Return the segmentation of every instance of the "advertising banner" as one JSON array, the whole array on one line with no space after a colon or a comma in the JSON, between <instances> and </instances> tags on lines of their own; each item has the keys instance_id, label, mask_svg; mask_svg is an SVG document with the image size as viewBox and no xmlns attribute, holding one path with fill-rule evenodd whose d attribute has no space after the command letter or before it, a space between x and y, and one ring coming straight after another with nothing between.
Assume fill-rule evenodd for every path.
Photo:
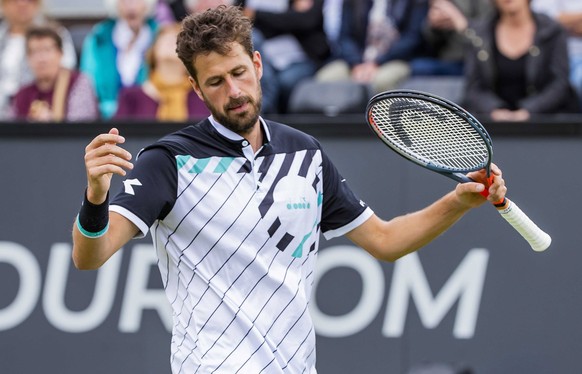
<instances>
[{"instance_id":1,"label":"advertising banner","mask_svg":"<svg viewBox=\"0 0 582 374\"><path fill-rule=\"evenodd\" d=\"M392 263L381 263L344 238L321 242L310 310L316 326L318 372L323 374L380 373L408 373L420 364L445 364L472 369L477 374L522 373L582 373L580 354L582 347L582 282L579 269L582 259L581 198L582 176L577 165L582 156L582 137L542 137L494 136L494 161L502 168L510 196L534 221L554 238L549 250L537 254L488 204L468 213L458 224L421 250ZM84 148L100 128L93 128L72 133L46 136L21 135L0 136L0 368L0 373L169 373L172 315L161 284L151 237L132 241L97 271L77 271L71 262L71 228L81 202L86 182L83 162ZM354 191L384 220L421 209L454 188L454 182L409 163L386 148L370 132L355 136L340 136L332 129L316 134L323 147ZM127 135L126 147L133 154L163 135L162 129L159 134ZM122 188L122 178L114 177L114 192Z\"/></svg>"}]
</instances>

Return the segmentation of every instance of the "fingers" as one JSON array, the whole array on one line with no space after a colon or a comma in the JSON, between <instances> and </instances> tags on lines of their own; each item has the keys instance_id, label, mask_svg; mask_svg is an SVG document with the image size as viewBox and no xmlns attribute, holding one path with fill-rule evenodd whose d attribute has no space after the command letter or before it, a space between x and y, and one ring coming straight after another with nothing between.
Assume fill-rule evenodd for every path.
<instances>
[{"instance_id":1,"label":"fingers","mask_svg":"<svg viewBox=\"0 0 582 374\"><path fill-rule=\"evenodd\" d=\"M124 169L132 169L133 165L130 161L132 156L128 151L117 145L125 142L125 138L119 135L119 132L115 127L106 134L101 134L91 141L85 150L85 164L89 178L97 178L102 175L112 173L124 176L126 173Z\"/></svg>"},{"instance_id":2,"label":"fingers","mask_svg":"<svg viewBox=\"0 0 582 374\"><path fill-rule=\"evenodd\" d=\"M491 165L491 170L493 178L492 177L492 182L488 189L489 195L487 199L493 203L496 203L503 200L507 192L507 188L503 179L501 170L495 165Z\"/></svg>"},{"instance_id":3,"label":"fingers","mask_svg":"<svg viewBox=\"0 0 582 374\"><path fill-rule=\"evenodd\" d=\"M489 179L487 179L485 170L481 170L477 173L478 177L474 178L477 181L482 183L487 190L486 196L488 201L494 203L498 202L504 198L507 191L507 187L505 186L505 182L503 178L501 169L496 165L492 163L490 167L490 174Z\"/></svg>"},{"instance_id":4,"label":"fingers","mask_svg":"<svg viewBox=\"0 0 582 374\"><path fill-rule=\"evenodd\" d=\"M125 142L125 138L119 134L119 132L116 128L112 128L107 134L100 134L89 143L86 148L86 151L98 148L106 143L118 144L122 144Z\"/></svg>"},{"instance_id":5,"label":"fingers","mask_svg":"<svg viewBox=\"0 0 582 374\"><path fill-rule=\"evenodd\" d=\"M97 156L94 154L87 154L85 161L88 176L91 179L95 179L105 174L112 173L122 176L126 176L126 169L130 171L133 167L133 164L129 161L115 154L111 153L105 155Z\"/></svg>"},{"instance_id":6,"label":"fingers","mask_svg":"<svg viewBox=\"0 0 582 374\"><path fill-rule=\"evenodd\" d=\"M486 188L484 184L476 182L469 182L465 183L462 183L458 184L456 188L458 193L465 194L481 194Z\"/></svg>"},{"instance_id":7,"label":"fingers","mask_svg":"<svg viewBox=\"0 0 582 374\"><path fill-rule=\"evenodd\" d=\"M496 164L491 164L489 178L487 178L487 174L485 169L470 173L468 176L476 182L474 183L465 183L459 186L458 192L463 193L478 193L486 197L486 199L492 203L496 203L503 200L507 192L507 188L504 181L501 169Z\"/></svg>"},{"instance_id":8,"label":"fingers","mask_svg":"<svg viewBox=\"0 0 582 374\"><path fill-rule=\"evenodd\" d=\"M110 161L115 163L123 161L126 166L131 168L128 162L132 157L131 153L119 146L115 144L111 143L102 143L99 147L91 149L86 149L85 160L90 161L98 159L104 159L100 161ZM113 156L115 157L108 157Z\"/></svg>"},{"instance_id":9,"label":"fingers","mask_svg":"<svg viewBox=\"0 0 582 374\"><path fill-rule=\"evenodd\" d=\"M490 167L490 171L494 174L500 176L502 175L502 171L501 170L496 164L492 163L491 163Z\"/></svg>"}]
</instances>

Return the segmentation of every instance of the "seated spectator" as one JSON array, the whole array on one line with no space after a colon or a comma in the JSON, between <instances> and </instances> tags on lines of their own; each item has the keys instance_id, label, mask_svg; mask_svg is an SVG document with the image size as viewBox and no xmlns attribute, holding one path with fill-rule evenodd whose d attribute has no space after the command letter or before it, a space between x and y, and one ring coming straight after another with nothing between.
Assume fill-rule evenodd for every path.
<instances>
[{"instance_id":1,"label":"seated spectator","mask_svg":"<svg viewBox=\"0 0 582 374\"><path fill-rule=\"evenodd\" d=\"M322 81L337 81L351 79L356 82L370 85L373 92L375 93L395 88L410 75L409 61L420 54L423 50L423 42L421 28L427 13L427 0L345 0L342 12L342 22L340 34L335 44L333 60L317 72L316 79Z\"/></svg>"},{"instance_id":2,"label":"seated spectator","mask_svg":"<svg viewBox=\"0 0 582 374\"><path fill-rule=\"evenodd\" d=\"M328 43L330 43L330 48L333 48L332 43L337 43L341 26L343 9L344 4L344 0L324 0L323 8L324 18L324 31L328 40Z\"/></svg>"},{"instance_id":3,"label":"seated spectator","mask_svg":"<svg viewBox=\"0 0 582 374\"><path fill-rule=\"evenodd\" d=\"M12 110L14 118L22 120L44 122L73 121L92 121L99 118L96 98L89 78L77 71L62 67L63 51L63 45L61 37L55 28L48 26L33 26L26 31L26 56L34 77L34 82L20 89L16 94L12 103Z\"/></svg>"},{"instance_id":4,"label":"seated spectator","mask_svg":"<svg viewBox=\"0 0 582 374\"><path fill-rule=\"evenodd\" d=\"M219 5L232 5L233 0L157 0L155 12L155 19L161 27L163 26L181 21L186 15L193 13L197 13L208 9L217 7Z\"/></svg>"},{"instance_id":5,"label":"seated spectator","mask_svg":"<svg viewBox=\"0 0 582 374\"><path fill-rule=\"evenodd\" d=\"M189 14L193 13L197 13L205 11L208 9L217 7L220 5L232 5L235 0L184 0L184 4L188 13Z\"/></svg>"},{"instance_id":6,"label":"seated spectator","mask_svg":"<svg viewBox=\"0 0 582 374\"><path fill-rule=\"evenodd\" d=\"M529 0L517 0L513 1L495 0L495 11L493 16L480 22L475 22L469 33L474 35L465 60L466 89L464 106L468 110L477 114L489 115L493 120L504 121L521 121L528 120L532 114L568 112L577 111L576 96L568 80L567 33L558 23L545 15L531 12Z\"/></svg>"},{"instance_id":7,"label":"seated spectator","mask_svg":"<svg viewBox=\"0 0 582 374\"><path fill-rule=\"evenodd\" d=\"M177 22L174 12L171 6L167 1L161 0L157 0L156 3L153 17L160 27L168 25Z\"/></svg>"},{"instance_id":8,"label":"seated spectator","mask_svg":"<svg viewBox=\"0 0 582 374\"><path fill-rule=\"evenodd\" d=\"M582 108L582 1L578 0L532 0L532 8L536 11L548 14L559 22L569 32L568 41L568 46L570 69L570 80L577 92L580 99L580 104Z\"/></svg>"},{"instance_id":9,"label":"seated spectator","mask_svg":"<svg viewBox=\"0 0 582 374\"><path fill-rule=\"evenodd\" d=\"M10 101L20 87L33 81L33 76L26 62L25 43L25 31L32 25L41 25L46 24L50 21L41 13L42 5L42 0L0 0L2 19L0 26L0 120L5 119L10 109ZM63 41L63 56L62 61L63 67L71 69L76 66L77 58L72 39L69 32L64 27L60 27L58 31Z\"/></svg>"},{"instance_id":10,"label":"seated spectator","mask_svg":"<svg viewBox=\"0 0 582 374\"><path fill-rule=\"evenodd\" d=\"M239 0L234 3L243 7L246 15L253 20L254 24L253 40L255 47L262 55L263 69L263 76L261 83L263 94L263 112L272 113L286 113L290 95L296 84L303 79L310 78L329 56L329 48L324 30L323 19L323 0L274 0L270 1L248 0Z\"/></svg>"},{"instance_id":11,"label":"seated spectator","mask_svg":"<svg viewBox=\"0 0 582 374\"><path fill-rule=\"evenodd\" d=\"M188 73L176 53L176 42L180 27L176 24L163 27L160 31L147 55L147 60L149 67L149 78L140 86L127 87L122 89L119 96L119 104L114 118L121 119L153 119L161 121L185 121L189 119L198 119L208 116L210 113L204 103L196 94L188 80Z\"/></svg>"},{"instance_id":12,"label":"seated spectator","mask_svg":"<svg viewBox=\"0 0 582 374\"><path fill-rule=\"evenodd\" d=\"M465 37L464 33L470 20L488 17L492 10L491 0L430 0L428 14L422 30L424 39L428 49L426 56L415 58L410 62L412 76L435 76L463 76L463 66Z\"/></svg>"},{"instance_id":13,"label":"seated spectator","mask_svg":"<svg viewBox=\"0 0 582 374\"><path fill-rule=\"evenodd\" d=\"M151 45L158 28L157 22L151 18L157 0L104 0L109 13L109 18L96 24L91 32L85 37L80 62L80 70L89 76L93 81L98 98L100 111L102 118L108 119L116 112L118 95L121 88L142 84L148 77L145 55Z\"/></svg>"},{"instance_id":14,"label":"seated spectator","mask_svg":"<svg viewBox=\"0 0 582 374\"><path fill-rule=\"evenodd\" d=\"M180 22L188 13L187 7L185 3L189 0L158 0L158 12L162 8L167 8L163 10L164 14L169 7L171 14L170 16L175 22ZM164 19L161 19L162 23L164 23ZM156 19L160 20L157 16Z\"/></svg>"}]
</instances>

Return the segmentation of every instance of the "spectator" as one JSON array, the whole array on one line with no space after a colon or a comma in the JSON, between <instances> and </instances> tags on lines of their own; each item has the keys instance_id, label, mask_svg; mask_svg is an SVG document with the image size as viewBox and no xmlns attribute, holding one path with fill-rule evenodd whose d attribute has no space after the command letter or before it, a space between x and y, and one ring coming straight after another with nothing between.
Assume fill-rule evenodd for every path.
<instances>
[{"instance_id":1,"label":"spectator","mask_svg":"<svg viewBox=\"0 0 582 374\"><path fill-rule=\"evenodd\" d=\"M153 17L160 27L175 23L177 21L176 17L172 8L168 2L161 0L157 0L156 3L154 13L154 17Z\"/></svg>"},{"instance_id":2,"label":"spectator","mask_svg":"<svg viewBox=\"0 0 582 374\"><path fill-rule=\"evenodd\" d=\"M324 31L329 43L332 50L332 56L334 52L334 48L337 48L337 44L339 39L339 34L341 29L344 3L344 0L324 0L323 10L324 16Z\"/></svg>"},{"instance_id":3,"label":"spectator","mask_svg":"<svg viewBox=\"0 0 582 374\"><path fill-rule=\"evenodd\" d=\"M254 21L254 32L253 39L256 49L261 53L263 61L263 77L261 85L263 92L263 112L270 113L286 113L289 96L296 84L303 79L310 78L329 56L329 48L324 30L323 17L323 0L275 0L271 1L249 0L239 0L234 3L243 7L245 14Z\"/></svg>"},{"instance_id":4,"label":"spectator","mask_svg":"<svg viewBox=\"0 0 582 374\"><path fill-rule=\"evenodd\" d=\"M577 92L580 99L580 104L582 107L582 1L578 0L532 0L532 8L539 12L545 13L556 19L565 27L569 34L568 41L568 45L570 69L570 80Z\"/></svg>"},{"instance_id":5,"label":"spectator","mask_svg":"<svg viewBox=\"0 0 582 374\"><path fill-rule=\"evenodd\" d=\"M210 8L214 8L221 4L228 5L232 4L234 0L157 0L155 14L155 18L161 27L173 23L179 22L188 14L201 12Z\"/></svg>"},{"instance_id":6,"label":"spectator","mask_svg":"<svg viewBox=\"0 0 582 374\"><path fill-rule=\"evenodd\" d=\"M177 37L181 27L177 24L162 27L147 55L147 59L149 70L149 78L140 86L127 87L122 89L119 96L119 103L115 117L119 119L156 119L162 121L185 121L193 118L198 119L208 116L210 113L201 99L197 96L188 80L188 73L175 52Z\"/></svg>"},{"instance_id":7,"label":"spectator","mask_svg":"<svg viewBox=\"0 0 582 374\"><path fill-rule=\"evenodd\" d=\"M145 54L151 45L158 28L157 22L152 17L157 0L104 0L109 13L109 18L96 24L92 30L85 39L81 55L80 70L91 77L95 85L101 116L106 119L111 117L116 111L118 95L121 88L141 84L146 80L148 75Z\"/></svg>"},{"instance_id":8,"label":"spectator","mask_svg":"<svg viewBox=\"0 0 582 374\"><path fill-rule=\"evenodd\" d=\"M220 5L231 5L233 2L233 0L184 0L185 6L188 13L189 14L195 13L199 13L211 8L215 8Z\"/></svg>"},{"instance_id":9,"label":"spectator","mask_svg":"<svg viewBox=\"0 0 582 374\"><path fill-rule=\"evenodd\" d=\"M27 59L34 77L34 82L20 89L15 96L12 105L13 117L23 120L45 122L68 121L91 121L98 118L98 109L95 95L89 78L77 71L62 67L63 51L63 42L56 28L48 26L33 26L27 30L25 37Z\"/></svg>"},{"instance_id":10,"label":"spectator","mask_svg":"<svg viewBox=\"0 0 582 374\"><path fill-rule=\"evenodd\" d=\"M494 15L485 20L475 23L469 34L474 34L465 62L466 91L464 104L467 109L477 114L489 115L493 120L506 121L519 121L528 120L531 114L544 113L553 113L577 110L576 96L568 80L567 34L564 29L555 21L545 15L531 12L529 0L519 0L511 1L495 0L495 10Z\"/></svg>"},{"instance_id":11,"label":"spectator","mask_svg":"<svg viewBox=\"0 0 582 374\"><path fill-rule=\"evenodd\" d=\"M189 0L158 0L159 3L163 3L161 7L168 9L168 7L171 12L172 18L179 23L188 13L187 7L185 3ZM159 6L160 8L160 4L158 4L158 8Z\"/></svg>"},{"instance_id":12,"label":"spectator","mask_svg":"<svg viewBox=\"0 0 582 374\"><path fill-rule=\"evenodd\" d=\"M321 81L335 81L352 79L357 82L370 85L374 93L394 88L410 75L409 61L420 54L423 49L423 43L421 29L427 13L427 0L421 0L345 0L342 12L342 24L340 34L334 50L334 60L318 71L317 79Z\"/></svg>"},{"instance_id":13,"label":"spectator","mask_svg":"<svg viewBox=\"0 0 582 374\"><path fill-rule=\"evenodd\" d=\"M42 0L0 0L3 19L0 25L0 119L5 119L9 112L11 99L20 87L33 81L33 75L26 63L25 42L25 33L29 26L46 24L50 21L41 13L42 5ZM70 33L62 26L58 31L63 41L63 55L62 62L63 66L70 69L76 67L77 57Z\"/></svg>"},{"instance_id":14,"label":"spectator","mask_svg":"<svg viewBox=\"0 0 582 374\"><path fill-rule=\"evenodd\" d=\"M423 27L423 36L428 47L428 52L426 56L413 59L410 64L412 76L427 75L463 76L463 65L465 36L464 34L470 20L487 17L492 10L491 0L430 0L428 14Z\"/></svg>"}]
</instances>

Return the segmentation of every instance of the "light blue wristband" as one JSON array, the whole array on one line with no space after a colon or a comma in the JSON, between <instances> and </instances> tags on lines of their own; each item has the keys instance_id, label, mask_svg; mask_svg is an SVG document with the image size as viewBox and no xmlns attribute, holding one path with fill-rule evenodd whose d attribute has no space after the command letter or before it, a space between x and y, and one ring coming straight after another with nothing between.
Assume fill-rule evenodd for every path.
<instances>
[{"instance_id":1,"label":"light blue wristband","mask_svg":"<svg viewBox=\"0 0 582 374\"><path fill-rule=\"evenodd\" d=\"M77 215L76 220L76 224L79 231L82 235L88 238L94 239L98 238L102 236L108 231L109 227L109 221L103 229L98 232L90 232L83 228L79 220L79 215Z\"/></svg>"}]
</instances>

